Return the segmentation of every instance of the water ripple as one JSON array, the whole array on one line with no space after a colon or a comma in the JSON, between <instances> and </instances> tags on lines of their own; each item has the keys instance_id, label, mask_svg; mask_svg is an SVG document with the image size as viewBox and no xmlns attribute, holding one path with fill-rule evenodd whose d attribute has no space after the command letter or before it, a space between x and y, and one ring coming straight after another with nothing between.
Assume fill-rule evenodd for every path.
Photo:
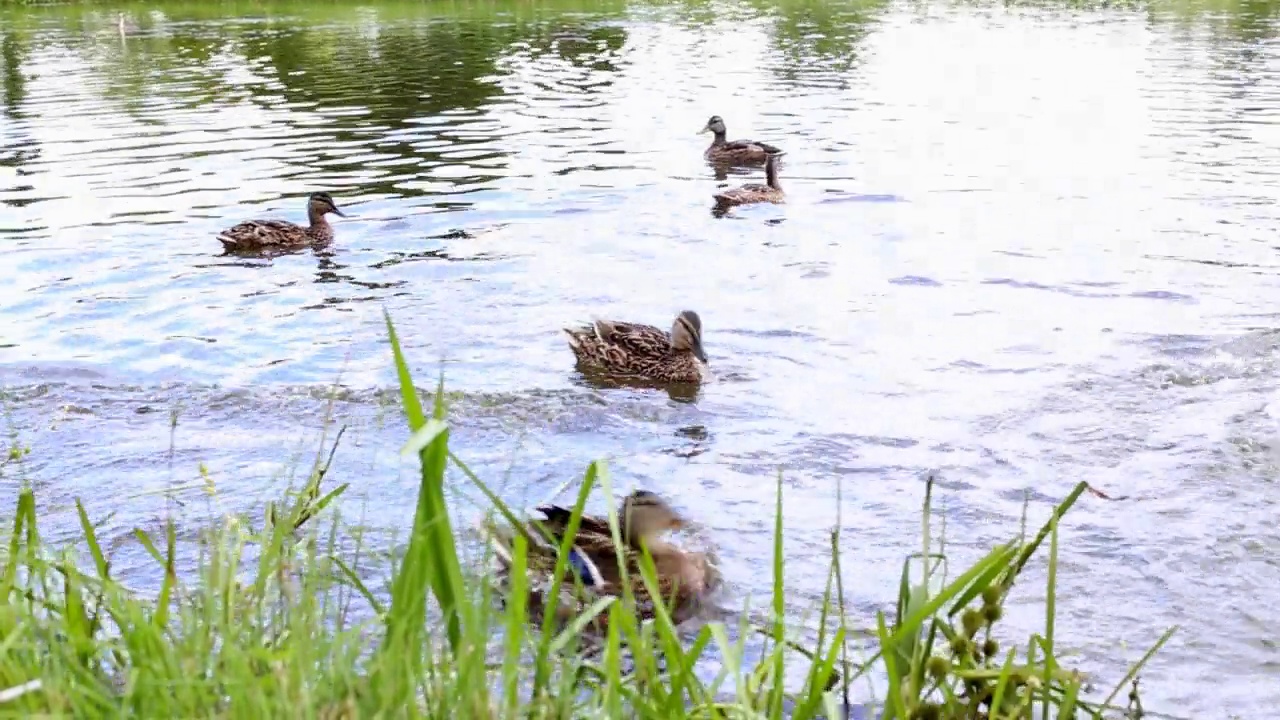
<instances>
[{"instance_id":1,"label":"water ripple","mask_svg":"<svg viewBox=\"0 0 1280 720\"><path fill-rule=\"evenodd\" d=\"M352 426L334 472L354 480L351 503L412 495L417 484L396 453L402 437L381 311L392 313L420 383L445 373L460 454L515 502L534 503L605 456L618 486L647 485L677 497L723 546L733 606L768 589L755 569L769 553L776 474L783 469L789 579L798 607L821 596L829 529L841 522L857 587L849 606L867 622L896 589L902 554L915 548L922 473L936 473L954 563L971 559L1016 532L1025 506L1035 522L1080 478L1131 501L1082 501L1063 545L1059 630L1089 669L1113 677L1171 623L1185 628L1143 677L1149 705L1211 716L1224 704L1260 716L1276 705L1277 649L1264 632L1280 620L1264 596L1277 581L1274 481L1280 474L1280 411L1274 302L1280 174L1280 48L1275 11L934 3L754 5L716 1L708 4L606 5L590 10L456 7L444 15L405 14L387 5L319 7L227 18L167 5L129 16L139 28L120 39L112 12L63 7L1 7L4 82L0 97L0 292L0 383L13 429L36 449L25 470L49 504L51 537L74 533L73 496L128 498L105 532L123 536L163 514L156 487L185 482L205 462L230 508L250 509L314 451L327 416ZM608 385L576 374L560 328L593 314L665 325L684 307L700 312L715 378L694 394ZM713 218L710 196L725 184L756 180L759 170L717 175L700 158L709 138L695 133L712 113L724 116L732 134L782 145L787 204ZM265 257L225 257L214 233L249 217L304 220L306 194L324 189L344 208L332 246ZM1044 608L1032 589L1010 609L1011 632L1037 627ZM403 528L403 503L373 502L372 526ZM921 62L921 47L965 62ZM477 501L458 489L458 512L473 513Z\"/></svg>"}]
</instances>

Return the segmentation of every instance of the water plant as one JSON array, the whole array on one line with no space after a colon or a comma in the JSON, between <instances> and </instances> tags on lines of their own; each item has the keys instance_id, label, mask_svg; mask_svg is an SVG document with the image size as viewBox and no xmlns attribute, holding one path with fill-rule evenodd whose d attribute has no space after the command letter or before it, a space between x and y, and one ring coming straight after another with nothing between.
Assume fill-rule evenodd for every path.
<instances>
[{"instance_id":1,"label":"water plant","mask_svg":"<svg viewBox=\"0 0 1280 720\"><path fill-rule=\"evenodd\" d=\"M175 520L158 533L136 530L134 539L161 571L155 592L133 590L117 579L89 511L77 502L81 539L71 547L52 547L40 538L36 495L26 485L19 490L0 570L0 713L19 715L135 714L141 717L241 716L542 718L597 717L672 718L839 718L877 713L886 720L1102 717L1172 628L1102 702L1085 702L1082 678L1059 663L1054 642L1058 523L1088 486L1080 482L1038 533L999 545L952 579L931 535L931 481L925 484L921 551L906 558L894 609L878 613L869 636L874 653L859 665L847 657L856 635L844 610L840 533L832 531L830 570L814 627L798 628L788 614L781 481L777 485L769 621L755 628L743 616L735 634L721 622L708 622L688 637L660 607L653 621L636 622L629 596L588 598L580 615L560 625L550 616L531 624L524 539L516 537L511 586L499 591L480 573L469 573L443 494L447 467L452 466L491 503L496 517L514 523L517 515L451 450L442 379L426 413L389 316L387 327L409 434L403 453L418 457L420 480L413 523L398 559L353 544L332 504L347 486L321 494L328 467L321 454L301 493L269 509L256 529L253 519L226 515L201 533L192 572L179 572L184 565ZM1017 646L1002 647L996 631L1023 568L1048 540L1048 586L1044 628ZM578 489L567 544L594 487L613 494L607 466L592 462ZM874 676L884 693L875 706L857 707L849 699L855 681ZM720 671L708 682L695 673L695 666L714 651ZM596 616L608 619L590 650L583 643ZM787 668L798 663L803 680L786 685ZM764 636L764 650L748 653L748 640ZM653 564L643 563L642 578L654 588ZM560 592L564 552L550 592ZM6 462L20 463L27 450L15 448ZM386 591L372 589L377 577L390 577ZM609 520L617 539L616 513Z\"/></svg>"}]
</instances>

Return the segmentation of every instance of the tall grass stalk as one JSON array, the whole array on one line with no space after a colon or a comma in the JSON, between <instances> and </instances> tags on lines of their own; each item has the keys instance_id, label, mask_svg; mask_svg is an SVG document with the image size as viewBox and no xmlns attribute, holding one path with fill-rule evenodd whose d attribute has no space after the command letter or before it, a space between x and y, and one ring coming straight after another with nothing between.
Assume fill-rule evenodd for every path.
<instances>
[{"instance_id":1,"label":"tall grass stalk","mask_svg":"<svg viewBox=\"0 0 1280 720\"><path fill-rule=\"evenodd\" d=\"M245 716L543 718L808 718L844 716L851 681L874 676L886 692L876 710L883 719L1097 717L1171 634L1167 632L1118 684L1106 703L1086 703L1081 679L1056 657L1059 524L1086 486L1078 485L1031 540L1016 538L995 547L951 579L944 549L931 539L932 479L925 483L921 551L906 557L892 611L875 614L871 659L856 667L847 660L853 633L845 613L840 534L832 531L830 568L814 628L796 623L787 590L781 476L777 483L768 624L751 629L745 611L735 632L721 622L706 623L695 634L678 628L660 602L651 621L638 621L632 596L584 598L575 617L536 612L530 601L535 585L547 599L583 592L567 569L568 548L592 489L614 494L607 466L592 462L582 479L552 581L527 575L529 551L547 539L515 535L508 583L496 586L462 560L443 490L449 465L488 499L498 522L516 522L520 517L450 450L443 380L437 383L428 417L390 318L385 318L409 436L402 453L418 460L419 484L411 529L386 594L369 586L371 571L358 534L353 550L333 502L346 486L321 494L328 463L315 470L297 501L272 506L260 528L230 514L203 529L195 573L181 574L177 528L171 520L158 538L140 528L133 538L155 565L158 586L144 594L120 584L87 508L76 502L81 538L73 547L52 547L39 536L37 498L28 486L18 493L0 576L0 713L18 715L136 714L141 717ZM1050 539L1044 629L1002 649L998 629L1005 601L1044 539ZM657 597L652 557L640 564L640 581ZM748 663L747 640L759 634L769 641L754 661ZM800 687L787 687L787 668L798 663ZM720 670L708 683L694 670L708 665ZM621 540L616 512L609 510L614 539ZM329 523L315 522L321 511L331 513Z\"/></svg>"}]
</instances>

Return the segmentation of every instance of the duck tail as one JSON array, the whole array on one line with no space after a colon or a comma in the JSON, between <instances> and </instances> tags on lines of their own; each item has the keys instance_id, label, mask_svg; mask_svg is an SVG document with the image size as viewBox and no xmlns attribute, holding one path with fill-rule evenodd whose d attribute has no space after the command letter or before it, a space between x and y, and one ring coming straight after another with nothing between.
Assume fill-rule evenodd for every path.
<instances>
[{"instance_id":1,"label":"duck tail","mask_svg":"<svg viewBox=\"0 0 1280 720\"><path fill-rule=\"evenodd\" d=\"M602 334L601 321L593 318L589 323L573 327L562 328L567 335L569 344L572 349L579 352L586 352L590 345L602 343L604 339Z\"/></svg>"},{"instance_id":2,"label":"duck tail","mask_svg":"<svg viewBox=\"0 0 1280 720\"><path fill-rule=\"evenodd\" d=\"M509 528L499 526L491 518L487 518L481 522L480 531L493 551L504 570L509 571L513 564L514 543L513 534Z\"/></svg>"},{"instance_id":3,"label":"duck tail","mask_svg":"<svg viewBox=\"0 0 1280 720\"><path fill-rule=\"evenodd\" d=\"M566 327L562 329L568 338L568 343L573 350L579 350L582 346L582 336L585 332L585 328L574 328Z\"/></svg>"},{"instance_id":4,"label":"duck tail","mask_svg":"<svg viewBox=\"0 0 1280 720\"><path fill-rule=\"evenodd\" d=\"M591 327L595 337L600 343L606 343L606 334L613 332L613 324L608 321L597 318L592 318Z\"/></svg>"}]
</instances>

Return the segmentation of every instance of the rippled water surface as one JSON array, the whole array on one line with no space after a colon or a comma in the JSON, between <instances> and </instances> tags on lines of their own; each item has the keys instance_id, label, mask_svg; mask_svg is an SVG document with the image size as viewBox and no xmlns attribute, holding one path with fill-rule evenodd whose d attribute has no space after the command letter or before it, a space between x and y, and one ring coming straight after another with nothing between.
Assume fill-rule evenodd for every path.
<instances>
[{"instance_id":1,"label":"rippled water surface","mask_svg":"<svg viewBox=\"0 0 1280 720\"><path fill-rule=\"evenodd\" d=\"M1280 178L1280 26L1267 4L1100 9L907 2L750 3L194 4L128 6L123 37L113 8L0 8L0 368L10 428L34 450L26 464L4 469L0 507L10 507L21 477L35 482L51 536L73 536L72 497L83 496L116 536L161 518L168 484L198 518L210 511L196 474L204 462L224 509L249 510L288 481L288 470L315 451L334 382L342 385L332 415L350 426L333 472L353 485L346 506L383 530L407 528L416 481L395 455L403 436L381 312L390 310L423 384L445 368L460 454L518 503L542 500L596 457L609 457L616 482L662 490L704 525L725 556L728 607L765 594L775 476L784 469L789 580L798 612L821 593L838 483L855 620L863 625L894 596L902 556L917 545L922 471L937 469L952 554L962 562L1017 531L1025 497L1035 523L1081 478L1124 500L1082 499L1064 529L1058 633L1082 667L1112 682L1171 624L1182 628L1145 676L1147 707L1185 717L1266 717L1280 702L1277 425ZM715 377L693 401L658 390L593 387L578 375L559 328L593 314L665 325L684 307L699 311ZM782 145L788 202L713 216L711 197L724 183L700 158L709 137L695 133L715 113L735 135ZM331 247L268 259L222 256L215 232L252 216L303 220L306 193L328 189L347 212ZM1043 567L1023 586L1010 629L1038 628ZM473 497L458 495L459 513L475 513Z\"/></svg>"}]
</instances>

